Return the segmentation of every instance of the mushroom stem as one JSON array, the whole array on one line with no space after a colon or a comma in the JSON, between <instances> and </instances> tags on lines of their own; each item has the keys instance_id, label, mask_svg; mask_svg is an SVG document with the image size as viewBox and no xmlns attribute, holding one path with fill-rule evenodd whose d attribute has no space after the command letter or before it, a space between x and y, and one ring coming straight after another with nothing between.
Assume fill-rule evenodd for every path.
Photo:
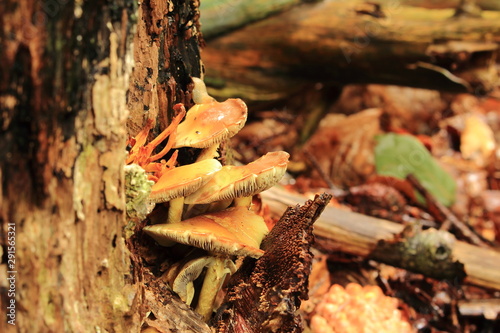
<instances>
[{"instance_id":1,"label":"mushroom stem","mask_svg":"<svg viewBox=\"0 0 500 333\"><path fill-rule=\"evenodd\" d=\"M196 161L198 162L201 161L208 159L212 159L218 157L219 155L217 151L220 145L221 144L215 144L211 146L202 150Z\"/></svg>"},{"instance_id":2,"label":"mushroom stem","mask_svg":"<svg viewBox=\"0 0 500 333\"><path fill-rule=\"evenodd\" d=\"M229 207L231 204L233 200L231 199L225 199L227 200L222 200L211 203L210 204L208 208L208 212L214 212L221 211Z\"/></svg>"},{"instance_id":3,"label":"mushroom stem","mask_svg":"<svg viewBox=\"0 0 500 333\"><path fill-rule=\"evenodd\" d=\"M249 208L251 205L253 196L247 196L245 197L236 197L234 200L234 206L239 207L245 207Z\"/></svg>"},{"instance_id":4,"label":"mushroom stem","mask_svg":"<svg viewBox=\"0 0 500 333\"><path fill-rule=\"evenodd\" d=\"M226 268L226 263L227 259L223 257L217 256L212 264L208 266L207 270L200 293L197 306L196 307L196 312L200 314L205 322L208 322L212 314L214 304L217 294L221 287L225 277L230 271Z\"/></svg>"},{"instance_id":5,"label":"mushroom stem","mask_svg":"<svg viewBox=\"0 0 500 333\"><path fill-rule=\"evenodd\" d=\"M182 197L175 198L170 200L169 202L170 206L169 206L167 223L173 223L180 222L182 218L183 209L184 205L184 197L180 196Z\"/></svg>"},{"instance_id":6,"label":"mushroom stem","mask_svg":"<svg viewBox=\"0 0 500 333\"><path fill-rule=\"evenodd\" d=\"M193 77L192 80L194 84L194 87L192 91L193 97L193 101L197 104L210 103L215 101L215 99L208 94L207 91L206 85L205 85L204 81L199 78Z\"/></svg>"},{"instance_id":7,"label":"mushroom stem","mask_svg":"<svg viewBox=\"0 0 500 333\"><path fill-rule=\"evenodd\" d=\"M170 268L174 271L169 271L167 277L168 281L172 288L178 295L187 305L191 305L195 292L194 282L201 274L204 268L208 266L214 262L215 258L210 256L206 256L198 258L190 260L179 269L175 265Z\"/></svg>"}]
</instances>

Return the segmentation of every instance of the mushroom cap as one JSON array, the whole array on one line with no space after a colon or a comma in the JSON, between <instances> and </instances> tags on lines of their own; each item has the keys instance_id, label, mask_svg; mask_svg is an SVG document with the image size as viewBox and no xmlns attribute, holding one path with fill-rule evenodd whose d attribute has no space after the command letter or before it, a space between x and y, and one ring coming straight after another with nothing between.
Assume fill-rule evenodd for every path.
<instances>
[{"instance_id":1,"label":"mushroom cap","mask_svg":"<svg viewBox=\"0 0 500 333\"><path fill-rule=\"evenodd\" d=\"M246 165L240 166L223 166L208 182L195 192L185 198L185 203L190 204L201 204L230 199L238 197L245 197L254 195L270 188L280 181L286 171L289 155L287 152L281 151L268 153L260 158Z\"/></svg>"},{"instance_id":2,"label":"mushroom cap","mask_svg":"<svg viewBox=\"0 0 500 333\"><path fill-rule=\"evenodd\" d=\"M149 197L151 201L156 203L169 201L176 198L186 196L194 192L202 186L222 168L220 162L214 159L209 159L175 168L167 172L152 186L150 195Z\"/></svg>"},{"instance_id":3,"label":"mushroom cap","mask_svg":"<svg viewBox=\"0 0 500 333\"><path fill-rule=\"evenodd\" d=\"M196 104L188 111L184 121L177 126L176 141L174 148L185 147L206 148L219 143L235 135L245 124L247 117L247 105L240 99L229 99L221 103L215 101L210 103L200 104Z\"/></svg>"},{"instance_id":4,"label":"mushroom cap","mask_svg":"<svg viewBox=\"0 0 500 333\"><path fill-rule=\"evenodd\" d=\"M156 240L160 245L172 241L201 248L208 251L227 255L248 256L259 258L264 252L259 249L260 243L268 231L268 229L262 217L249 210L245 207L234 207L222 211L203 215L195 217L176 223L151 225L144 228L144 231Z\"/></svg>"}]
</instances>

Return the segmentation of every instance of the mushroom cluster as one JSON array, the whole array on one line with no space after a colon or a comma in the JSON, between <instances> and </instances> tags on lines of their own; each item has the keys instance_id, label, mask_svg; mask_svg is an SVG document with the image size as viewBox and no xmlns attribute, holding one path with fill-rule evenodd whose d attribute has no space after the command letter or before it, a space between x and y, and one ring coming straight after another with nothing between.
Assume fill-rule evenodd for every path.
<instances>
[{"instance_id":1,"label":"mushroom cluster","mask_svg":"<svg viewBox=\"0 0 500 333\"><path fill-rule=\"evenodd\" d=\"M350 283L345 288L337 284L331 286L328 292L317 306L314 314L311 320L311 329L313 333L347 333L351 332L356 333L375 333L392 332L409 333L414 331L409 323L402 316L401 312L398 308L398 300L384 295L381 289L377 286L362 286L356 283Z\"/></svg>"},{"instance_id":2,"label":"mushroom cluster","mask_svg":"<svg viewBox=\"0 0 500 333\"><path fill-rule=\"evenodd\" d=\"M169 246L179 243L199 248L208 252L205 256L182 261L175 265L167 272L166 277L172 288L189 306L195 297L194 281L205 272L201 289L197 294L196 310L207 321L212 314L216 296L227 274L233 274L236 268L233 260L239 256L248 256L258 258L264 253L260 248L260 243L269 230L263 218L251 210L251 197L275 185L285 174L289 156L287 152L271 152L248 164L239 166L223 165L217 160L219 145L236 134L245 124L247 116L247 108L244 102L239 99L229 99L224 102L218 102L208 95L203 80L193 78L194 85L193 96L194 106L186 112L181 104L176 106L179 113L170 126L146 146L146 139L151 127L151 122L129 143L132 147L127 162L137 164L143 168L154 182L148 200L153 203L169 203L168 213L163 223L145 226L143 230L160 245ZM156 162L170 151L182 147L188 147L202 149L195 163L175 167L177 152L172 153L168 161ZM192 216L193 205L203 205L206 211L197 216ZM164 150L152 156L154 148L168 137Z\"/></svg>"}]
</instances>

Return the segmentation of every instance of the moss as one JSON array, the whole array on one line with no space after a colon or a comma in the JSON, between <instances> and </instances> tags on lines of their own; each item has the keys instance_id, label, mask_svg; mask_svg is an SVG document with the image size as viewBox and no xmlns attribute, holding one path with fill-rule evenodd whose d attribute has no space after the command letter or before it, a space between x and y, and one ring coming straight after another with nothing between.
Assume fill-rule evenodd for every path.
<instances>
[{"instance_id":1,"label":"moss","mask_svg":"<svg viewBox=\"0 0 500 333\"><path fill-rule=\"evenodd\" d=\"M412 226L405 229L401 235L392 241L380 241L375 249L371 254L372 258L382 261L391 265L400 267L438 279L448 279L454 281L461 281L465 276L464 265L453 257L453 249L455 241L454 237L448 233L443 231L432 229L421 231L418 226Z\"/></svg>"}]
</instances>

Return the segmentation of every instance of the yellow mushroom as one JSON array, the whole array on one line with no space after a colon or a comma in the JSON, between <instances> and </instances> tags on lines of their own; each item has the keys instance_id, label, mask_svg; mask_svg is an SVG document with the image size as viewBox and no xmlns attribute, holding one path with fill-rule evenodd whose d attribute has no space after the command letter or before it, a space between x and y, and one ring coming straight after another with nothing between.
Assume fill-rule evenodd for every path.
<instances>
[{"instance_id":1,"label":"yellow mushroom","mask_svg":"<svg viewBox=\"0 0 500 333\"><path fill-rule=\"evenodd\" d=\"M190 195L185 198L185 204L203 204L221 201L226 201L235 199L235 205L249 207L251 203L252 196L268 189L276 184L285 175L289 154L283 151L268 153L260 158L246 165L240 166L224 166L204 185Z\"/></svg>"},{"instance_id":2,"label":"yellow mushroom","mask_svg":"<svg viewBox=\"0 0 500 333\"><path fill-rule=\"evenodd\" d=\"M217 150L221 142L235 135L245 124L247 117L247 105L240 99L229 99L223 102L217 102L206 93L206 89L203 82L199 79L193 78L195 85L193 92L193 98L196 104L187 112L185 119L177 128L176 140L174 148L187 147L200 148L204 149L197 160L209 159L217 157Z\"/></svg>"},{"instance_id":3,"label":"yellow mushroom","mask_svg":"<svg viewBox=\"0 0 500 333\"><path fill-rule=\"evenodd\" d=\"M149 197L152 202L157 203L169 201L170 205L168 215L168 223L172 223L181 221L184 202L184 197L194 192L202 186L214 176L222 167L219 161L214 159L210 159L175 168L164 173L152 187L151 192Z\"/></svg>"},{"instance_id":4,"label":"yellow mushroom","mask_svg":"<svg viewBox=\"0 0 500 333\"><path fill-rule=\"evenodd\" d=\"M183 261L175 265L173 265L167 273L166 278L171 286L173 291L177 293L180 299L190 306L195 294L194 282L201 274L204 268L214 263L215 258L211 256L204 256L188 260L187 262Z\"/></svg>"},{"instance_id":5,"label":"yellow mushroom","mask_svg":"<svg viewBox=\"0 0 500 333\"><path fill-rule=\"evenodd\" d=\"M144 231L156 240L160 245L169 243L173 241L203 249L210 252L215 260L208 266L196 309L207 321L211 316L216 295L225 277L229 273L227 260L232 256L247 256L258 258L263 255L263 251L259 249L261 241L267 233L268 229L262 217L244 207L234 207L223 211L211 213L191 218L178 223L160 224L145 227Z\"/></svg>"}]
</instances>

